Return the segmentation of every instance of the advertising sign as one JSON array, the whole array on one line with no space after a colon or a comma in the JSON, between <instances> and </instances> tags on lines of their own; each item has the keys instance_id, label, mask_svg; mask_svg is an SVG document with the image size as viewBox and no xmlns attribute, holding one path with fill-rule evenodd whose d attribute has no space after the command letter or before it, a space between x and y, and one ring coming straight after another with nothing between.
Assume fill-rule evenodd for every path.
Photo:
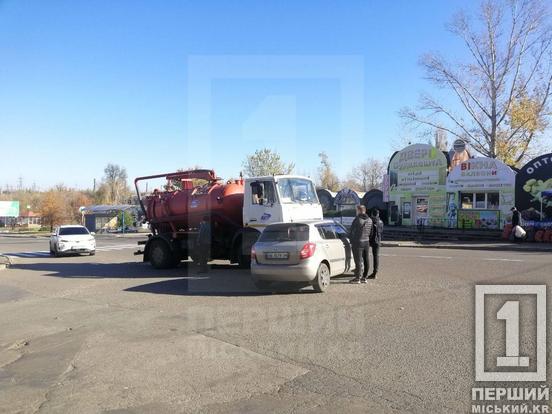
<instances>
[{"instance_id":1,"label":"advertising sign","mask_svg":"<svg viewBox=\"0 0 552 414\"><path fill-rule=\"evenodd\" d=\"M444 154L436 148L426 144L415 144L409 146L398 152L394 155L390 162L389 168L390 174L390 187L391 191L399 189L405 190L409 190L413 187L440 185L444 185L446 180L446 172L448 164L447 160Z\"/></svg>"},{"instance_id":2,"label":"advertising sign","mask_svg":"<svg viewBox=\"0 0 552 414\"><path fill-rule=\"evenodd\" d=\"M406 225L413 225L420 219L429 224L438 226L442 224L446 210L446 192L445 188L448 162L444 153L433 146L425 144L415 144L407 147L393 155L389 165L389 200L400 206L401 210L402 223ZM428 198L424 211L419 211L415 196L420 196Z\"/></svg>"},{"instance_id":3,"label":"advertising sign","mask_svg":"<svg viewBox=\"0 0 552 414\"><path fill-rule=\"evenodd\" d=\"M479 190L488 190L504 188L513 189L515 185L515 180L516 174L511 168L499 160L485 157L477 157L462 162L452 169L447 179L447 191L462 190L471 188Z\"/></svg>"},{"instance_id":4,"label":"advertising sign","mask_svg":"<svg viewBox=\"0 0 552 414\"><path fill-rule=\"evenodd\" d=\"M458 226L461 228L488 229L498 229L500 225L500 211L496 210L473 210L458 210Z\"/></svg>"},{"instance_id":5,"label":"advertising sign","mask_svg":"<svg viewBox=\"0 0 552 414\"><path fill-rule=\"evenodd\" d=\"M516 206L521 213L524 220L539 221L552 220L552 198L542 198L542 217L541 214L541 192L548 190L552 190L552 152L538 157L530 161L520 169L516 177L516 183L515 187L516 191Z\"/></svg>"},{"instance_id":6,"label":"advertising sign","mask_svg":"<svg viewBox=\"0 0 552 414\"><path fill-rule=\"evenodd\" d=\"M0 217L18 217L19 215L19 201L0 201Z\"/></svg>"}]
</instances>

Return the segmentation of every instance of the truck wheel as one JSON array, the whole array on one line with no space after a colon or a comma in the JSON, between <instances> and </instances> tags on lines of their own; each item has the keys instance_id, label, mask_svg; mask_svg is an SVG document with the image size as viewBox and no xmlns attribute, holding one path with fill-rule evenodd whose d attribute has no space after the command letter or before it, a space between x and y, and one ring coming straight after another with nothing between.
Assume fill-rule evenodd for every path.
<instances>
[{"instance_id":1,"label":"truck wheel","mask_svg":"<svg viewBox=\"0 0 552 414\"><path fill-rule=\"evenodd\" d=\"M321 263L319 267L315 278L312 283L315 291L321 293L327 290L329 286L330 282L330 271L328 267L325 263Z\"/></svg>"},{"instance_id":2,"label":"truck wheel","mask_svg":"<svg viewBox=\"0 0 552 414\"><path fill-rule=\"evenodd\" d=\"M249 269L251 266L251 256L247 255L239 255L238 258L238 262L239 268L244 269Z\"/></svg>"},{"instance_id":3,"label":"truck wheel","mask_svg":"<svg viewBox=\"0 0 552 414\"><path fill-rule=\"evenodd\" d=\"M154 240L151 245L149 251L149 259L152 266L157 269L166 269L175 266L175 260L171 251L167 243L161 240Z\"/></svg>"}]
</instances>

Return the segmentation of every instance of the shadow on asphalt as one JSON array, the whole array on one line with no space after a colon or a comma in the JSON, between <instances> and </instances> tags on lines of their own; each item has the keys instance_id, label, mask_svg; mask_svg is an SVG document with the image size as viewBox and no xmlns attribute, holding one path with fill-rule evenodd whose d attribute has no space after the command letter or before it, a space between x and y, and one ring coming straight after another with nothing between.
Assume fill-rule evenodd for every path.
<instances>
[{"instance_id":1,"label":"shadow on asphalt","mask_svg":"<svg viewBox=\"0 0 552 414\"><path fill-rule=\"evenodd\" d=\"M118 279L163 278L172 278L168 280L157 281L127 288L126 292L136 292L171 295L202 296L257 296L277 294L299 294L316 293L310 288L304 289L305 285L285 283L275 283L267 290L260 291L253 285L248 272L246 273L236 265L224 264L212 264L208 273L198 273L196 265L191 262L182 262L179 267L172 269L159 270L152 268L149 264L132 262L124 263L70 263L47 260L46 262L13 265L13 269L29 270L43 273L46 276L73 279Z\"/></svg>"},{"instance_id":2,"label":"shadow on asphalt","mask_svg":"<svg viewBox=\"0 0 552 414\"><path fill-rule=\"evenodd\" d=\"M217 281L217 276L202 279L194 278L183 278L150 283L125 289L128 292L136 292L171 295L194 296L230 297L247 296L285 295L296 294L304 294L315 293L315 291L309 289L303 290L304 286L296 286L288 284L273 284L270 289L261 291L252 286L248 290L244 285L244 290L226 289L222 288Z\"/></svg>"},{"instance_id":3,"label":"shadow on asphalt","mask_svg":"<svg viewBox=\"0 0 552 414\"><path fill-rule=\"evenodd\" d=\"M105 278L146 278L181 277L184 275L195 274L195 267L192 263L184 262L177 268L160 270L155 269L148 264L135 262L121 263L84 263L80 262L72 263L49 260L45 262L33 263L19 263L12 266L13 269L19 269L45 272L45 276L59 277L64 278L88 278L92 279ZM215 265L212 269L238 269L237 266L227 265Z\"/></svg>"}]
</instances>

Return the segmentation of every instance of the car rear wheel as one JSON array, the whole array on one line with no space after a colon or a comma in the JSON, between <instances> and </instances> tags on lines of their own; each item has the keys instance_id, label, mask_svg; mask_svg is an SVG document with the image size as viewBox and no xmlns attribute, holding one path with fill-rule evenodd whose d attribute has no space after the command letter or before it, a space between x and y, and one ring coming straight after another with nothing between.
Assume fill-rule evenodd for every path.
<instances>
[{"instance_id":1,"label":"car rear wheel","mask_svg":"<svg viewBox=\"0 0 552 414\"><path fill-rule=\"evenodd\" d=\"M95 249L94 251L90 251L89 255L92 256L94 256L96 252L95 253Z\"/></svg>"},{"instance_id":2,"label":"car rear wheel","mask_svg":"<svg viewBox=\"0 0 552 414\"><path fill-rule=\"evenodd\" d=\"M330 284L330 272L329 268L326 263L321 263L318 269L317 274L313 282L313 286L314 290L321 293L326 291Z\"/></svg>"}]
</instances>

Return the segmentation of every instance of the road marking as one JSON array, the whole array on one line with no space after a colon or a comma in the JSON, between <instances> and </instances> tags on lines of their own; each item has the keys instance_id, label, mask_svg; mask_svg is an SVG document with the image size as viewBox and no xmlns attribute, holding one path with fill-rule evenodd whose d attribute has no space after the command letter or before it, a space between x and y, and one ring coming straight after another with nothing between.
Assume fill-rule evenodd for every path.
<instances>
[{"instance_id":1,"label":"road marking","mask_svg":"<svg viewBox=\"0 0 552 414\"><path fill-rule=\"evenodd\" d=\"M42 251L27 252L23 252L3 253L8 256L23 258L37 258L49 256L49 251L46 250ZM128 249L137 249L139 245L135 244L126 244L124 245L111 245L96 247L96 252L113 251Z\"/></svg>"},{"instance_id":2,"label":"road marking","mask_svg":"<svg viewBox=\"0 0 552 414\"><path fill-rule=\"evenodd\" d=\"M514 262L524 262L524 260L520 259L514 259L496 258L485 258L482 260L489 261L497 261Z\"/></svg>"}]
</instances>

